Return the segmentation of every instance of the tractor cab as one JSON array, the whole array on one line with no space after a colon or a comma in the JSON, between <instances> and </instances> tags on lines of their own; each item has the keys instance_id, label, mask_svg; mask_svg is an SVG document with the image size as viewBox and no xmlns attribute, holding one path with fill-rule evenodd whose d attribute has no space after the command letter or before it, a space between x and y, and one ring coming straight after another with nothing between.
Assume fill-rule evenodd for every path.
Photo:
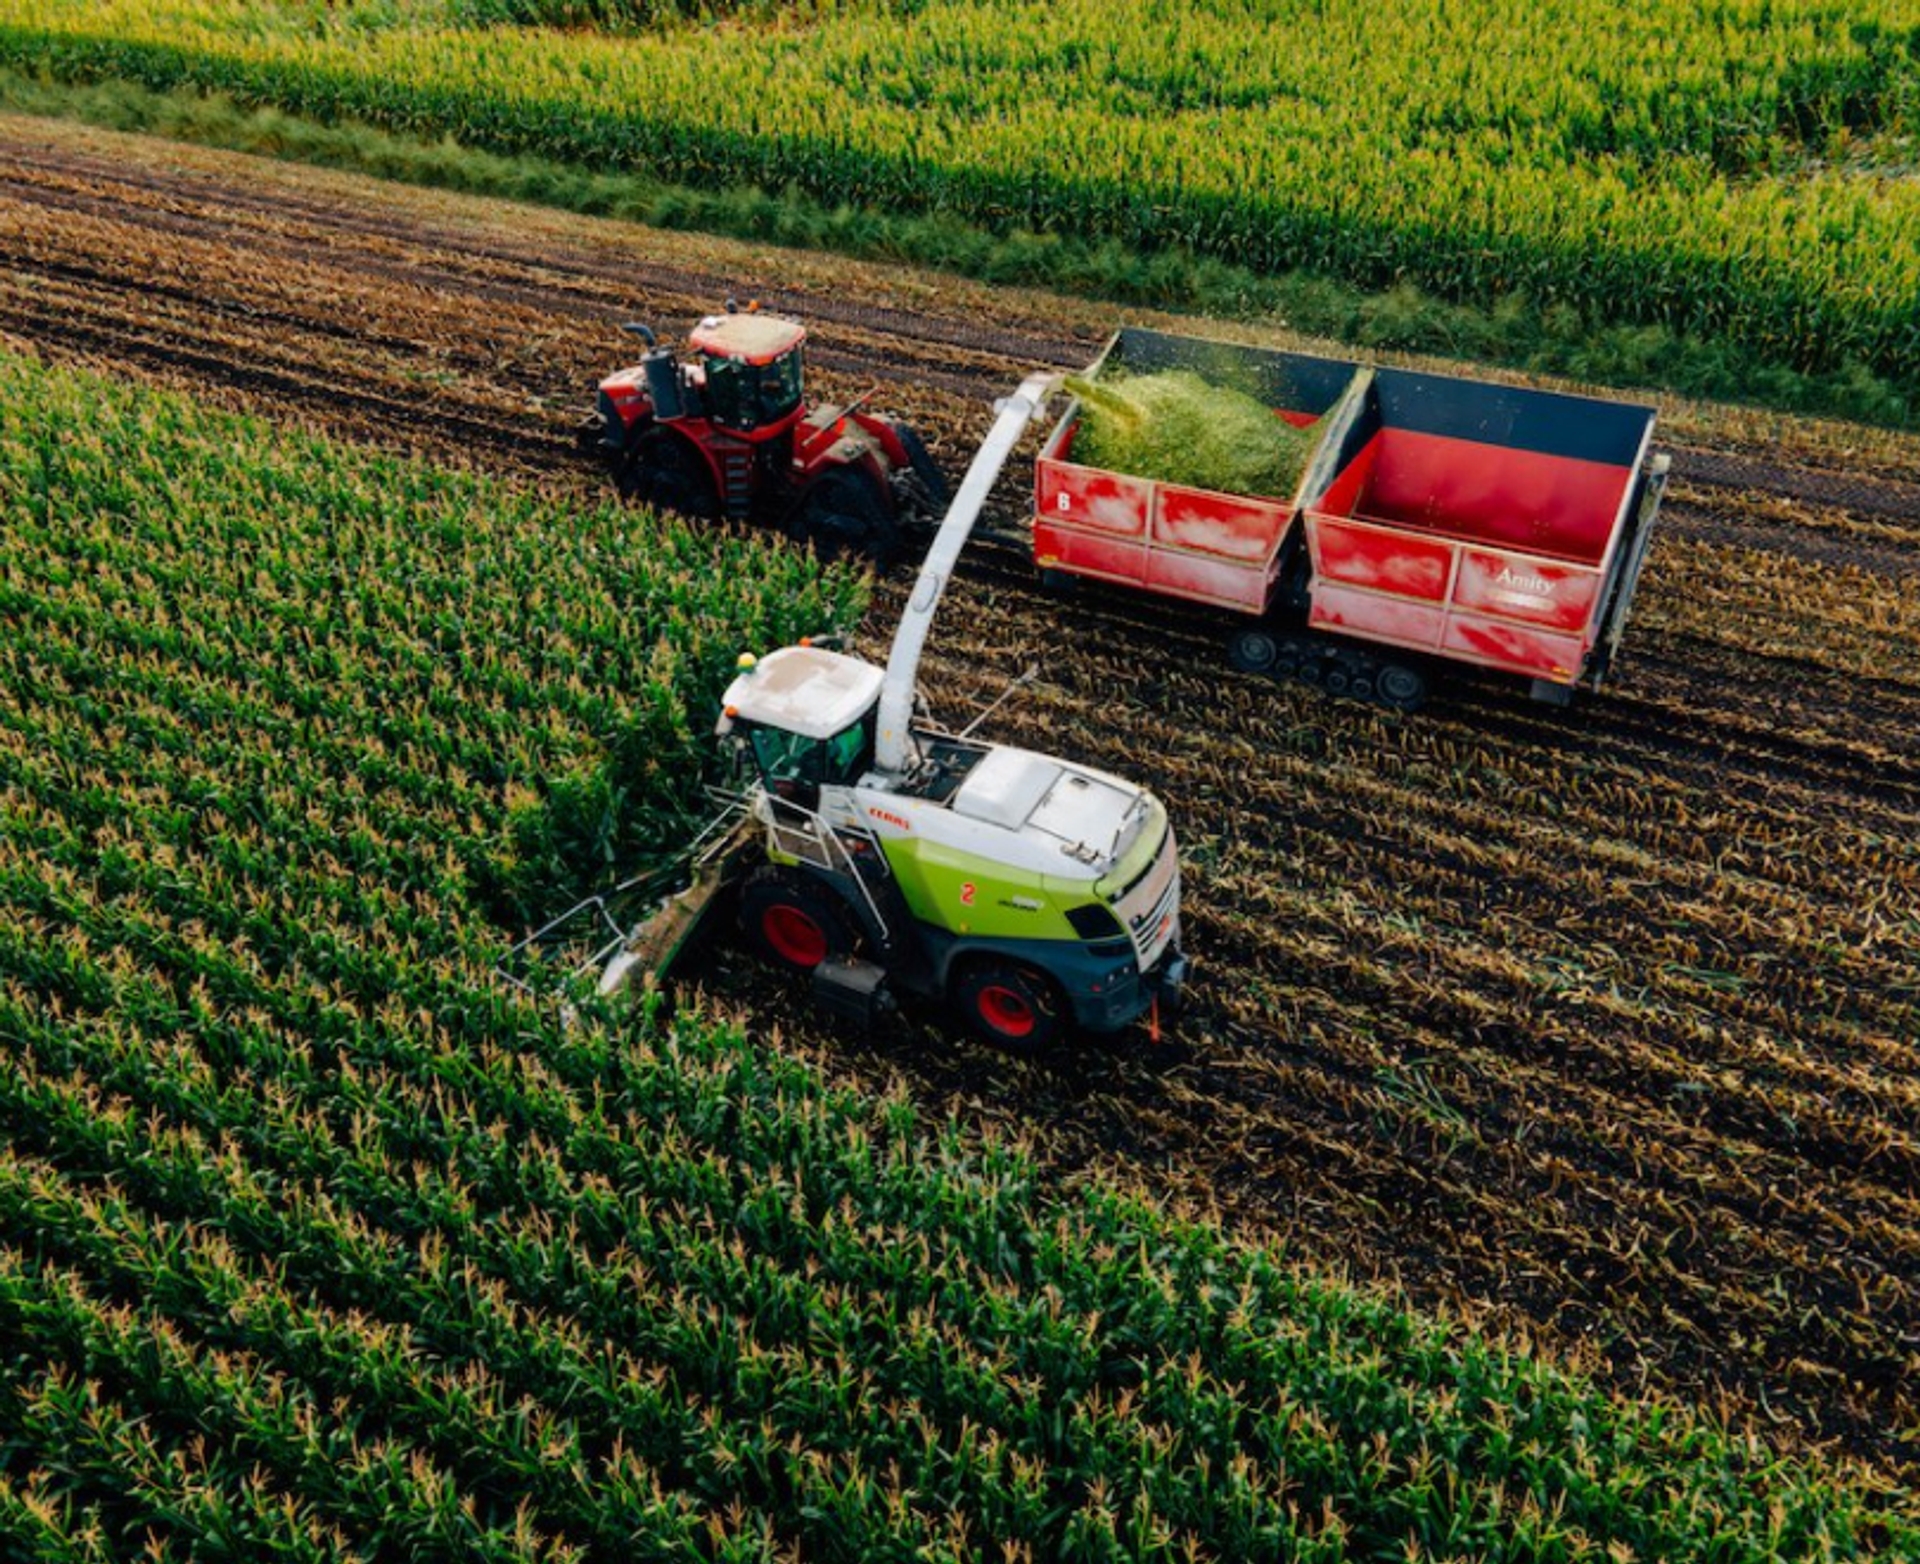
<instances>
[{"instance_id":1,"label":"tractor cab","mask_svg":"<svg viewBox=\"0 0 1920 1564\"><path fill-rule=\"evenodd\" d=\"M802 346L806 331L796 322L772 315L733 312L704 318L689 338L689 346L701 357L688 376L698 385L702 410L717 426L749 434L772 432L787 425L801 409L803 394Z\"/></svg>"}]
</instances>

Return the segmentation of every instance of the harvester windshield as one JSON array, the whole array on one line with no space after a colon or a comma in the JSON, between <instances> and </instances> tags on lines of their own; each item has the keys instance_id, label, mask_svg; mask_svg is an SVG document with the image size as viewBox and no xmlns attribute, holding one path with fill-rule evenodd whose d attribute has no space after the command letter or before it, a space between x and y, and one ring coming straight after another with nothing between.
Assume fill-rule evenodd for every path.
<instances>
[{"instance_id":1,"label":"harvester windshield","mask_svg":"<svg viewBox=\"0 0 1920 1564\"><path fill-rule=\"evenodd\" d=\"M859 722L823 740L771 727L753 726L748 729L755 761L770 792L788 792L780 784L796 784L802 789L816 789L822 785L852 785L871 765L873 750L873 717L871 711Z\"/></svg>"}]
</instances>

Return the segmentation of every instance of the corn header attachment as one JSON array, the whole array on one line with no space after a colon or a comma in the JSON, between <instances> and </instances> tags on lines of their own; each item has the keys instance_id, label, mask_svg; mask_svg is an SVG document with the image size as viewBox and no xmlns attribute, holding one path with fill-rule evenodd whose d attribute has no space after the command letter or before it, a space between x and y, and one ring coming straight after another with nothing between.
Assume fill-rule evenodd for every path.
<instances>
[{"instance_id":1,"label":"corn header attachment","mask_svg":"<svg viewBox=\"0 0 1920 1564\"><path fill-rule=\"evenodd\" d=\"M557 992L564 1000L579 994L590 979L598 996L613 996L634 981L661 982L690 947L734 878L755 838L756 827L745 795L732 795L683 850L562 912L515 944L495 966L509 984L536 998Z\"/></svg>"}]
</instances>

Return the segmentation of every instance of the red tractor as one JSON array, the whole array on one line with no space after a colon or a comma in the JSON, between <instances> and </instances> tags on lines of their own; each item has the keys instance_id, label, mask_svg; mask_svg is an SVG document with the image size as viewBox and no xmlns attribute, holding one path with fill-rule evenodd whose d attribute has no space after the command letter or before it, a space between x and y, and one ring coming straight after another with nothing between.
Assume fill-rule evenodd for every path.
<instances>
[{"instance_id":1,"label":"red tractor","mask_svg":"<svg viewBox=\"0 0 1920 1564\"><path fill-rule=\"evenodd\" d=\"M622 496L698 519L747 520L778 528L828 559L859 554L885 565L898 553L904 533L937 520L949 501L946 483L914 430L896 418L860 411L864 396L845 407L808 405L803 388L803 327L795 321L729 303L725 312L702 319L687 340L695 358L681 363L644 324L626 324L648 348L639 363L607 377L599 386L596 410L580 428L581 444L606 457Z\"/></svg>"}]
</instances>

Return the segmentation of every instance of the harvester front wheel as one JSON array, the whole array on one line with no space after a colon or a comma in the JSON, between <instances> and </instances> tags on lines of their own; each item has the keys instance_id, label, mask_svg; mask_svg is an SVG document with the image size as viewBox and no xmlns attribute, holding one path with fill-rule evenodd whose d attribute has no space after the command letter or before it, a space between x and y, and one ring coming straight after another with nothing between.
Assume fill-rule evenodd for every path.
<instances>
[{"instance_id":1,"label":"harvester front wheel","mask_svg":"<svg viewBox=\"0 0 1920 1564\"><path fill-rule=\"evenodd\" d=\"M1042 1049L1061 1034L1064 1008L1057 986L1042 973L1014 962L994 960L973 963L964 968L953 985L953 998L971 1033L981 1040L1011 1053L1031 1053Z\"/></svg>"},{"instance_id":2,"label":"harvester front wheel","mask_svg":"<svg viewBox=\"0 0 1920 1564\"><path fill-rule=\"evenodd\" d=\"M802 533L820 559L829 563L862 555L882 567L892 562L899 548L898 528L888 505L862 471L844 468L820 479L809 492L799 519Z\"/></svg>"},{"instance_id":3,"label":"harvester front wheel","mask_svg":"<svg viewBox=\"0 0 1920 1564\"><path fill-rule=\"evenodd\" d=\"M850 953L856 942L854 926L837 894L801 872L772 866L756 872L741 890L740 923L754 950L769 962L795 971L809 972L829 957Z\"/></svg>"}]
</instances>

